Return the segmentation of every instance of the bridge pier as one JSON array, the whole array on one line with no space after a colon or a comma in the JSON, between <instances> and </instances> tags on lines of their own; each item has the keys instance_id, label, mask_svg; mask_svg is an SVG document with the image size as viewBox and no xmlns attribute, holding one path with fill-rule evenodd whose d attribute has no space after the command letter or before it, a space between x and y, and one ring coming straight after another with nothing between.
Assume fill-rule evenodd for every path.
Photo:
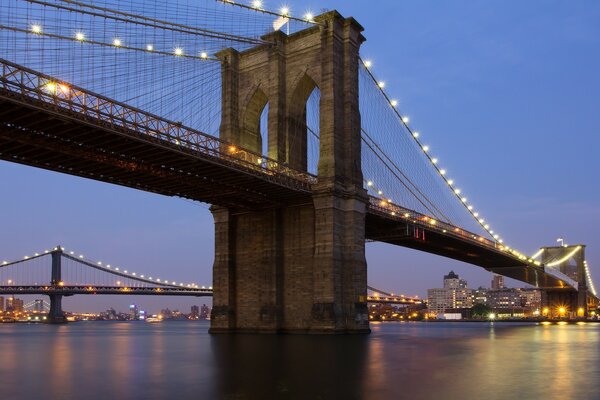
<instances>
[{"instance_id":1,"label":"bridge pier","mask_svg":"<svg viewBox=\"0 0 600 400\"><path fill-rule=\"evenodd\" d=\"M58 324L67 322L62 309L62 294L49 294L50 302L50 308L46 322L53 324ZM62 286L62 256L63 250L61 246L57 246L51 253L52 258L51 281L52 286L57 287Z\"/></svg>"},{"instance_id":2,"label":"bridge pier","mask_svg":"<svg viewBox=\"0 0 600 400\"><path fill-rule=\"evenodd\" d=\"M67 321L62 309L62 299L63 295L57 294L49 295L50 299L50 309L47 318L46 323L57 324L66 323Z\"/></svg>"},{"instance_id":3,"label":"bridge pier","mask_svg":"<svg viewBox=\"0 0 600 400\"><path fill-rule=\"evenodd\" d=\"M216 54L222 61L222 108L221 139L260 152L260 116L265 104L269 104L268 129L269 157L306 173L306 101L315 88L320 89L320 150L317 182L312 186L312 194L301 195L285 204L266 204L259 210L212 207L215 224L215 258L213 270L213 305L210 332L319 333L368 333L367 276L365 253L365 218L368 199L364 189L361 165L361 139L358 99L358 50L364 39L361 34L362 28L353 18L346 19L333 10L314 19L321 24L289 36L277 31L262 38L275 44L261 46L242 52L228 49Z\"/></svg>"}]
</instances>

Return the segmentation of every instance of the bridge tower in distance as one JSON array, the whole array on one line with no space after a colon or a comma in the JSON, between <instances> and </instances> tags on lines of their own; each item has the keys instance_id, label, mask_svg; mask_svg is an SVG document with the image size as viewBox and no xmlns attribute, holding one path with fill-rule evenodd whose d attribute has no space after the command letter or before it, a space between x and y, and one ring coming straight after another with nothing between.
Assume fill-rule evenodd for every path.
<instances>
[{"instance_id":1,"label":"bridge tower in distance","mask_svg":"<svg viewBox=\"0 0 600 400\"><path fill-rule=\"evenodd\" d=\"M363 41L362 28L353 18L344 18L335 10L315 17L317 25L289 36L279 30L262 37L269 43L241 52L230 48L217 53L222 62L222 106L221 139L261 153L260 115L268 102L268 157L297 170L307 172L307 140L306 103L314 88L320 89L318 183L313 185L312 194L281 204L266 204L259 210L212 207L215 224L215 258L213 270L213 304L211 332L369 333L367 303L367 277L365 253L365 217L368 198L363 186L361 163L361 130L358 97L359 48Z\"/></svg>"},{"instance_id":2,"label":"bridge tower in distance","mask_svg":"<svg viewBox=\"0 0 600 400\"><path fill-rule=\"evenodd\" d=\"M54 324L67 322L66 318L62 309L62 294L53 293L49 294L50 302L50 308L46 322ZM51 285L55 287L62 285L62 256L63 250L61 246L57 246L51 253L52 260L51 279Z\"/></svg>"},{"instance_id":3,"label":"bridge tower in distance","mask_svg":"<svg viewBox=\"0 0 600 400\"><path fill-rule=\"evenodd\" d=\"M555 269L577 282L577 291L569 288L548 289L542 290L542 307L547 308L550 316L555 316L562 317L562 313L557 310L564 308L564 313L574 313L579 317L587 317L590 306L589 302L592 298L589 296L585 270L585 245L565 245L559 246L543 247L541 262L545 265L555 260L564 260L553 267L545 267ZM569 253L573 256L568 257Z\"/></svg>"}]
</instances>

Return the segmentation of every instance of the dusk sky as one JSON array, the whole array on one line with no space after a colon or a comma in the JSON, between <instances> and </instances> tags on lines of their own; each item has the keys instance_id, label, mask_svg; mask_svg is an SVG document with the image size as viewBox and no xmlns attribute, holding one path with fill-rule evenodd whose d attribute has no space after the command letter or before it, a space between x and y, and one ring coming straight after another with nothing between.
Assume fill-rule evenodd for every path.
<instances>
[{"instance_id":1,"label":"dusk sky","mask_svg":"<svg viewBox=\"0 0 600 400\"><path fill-rule=\"evenodd\" d=\"M345 16L354 16L364 27L367 40L362 48L362 56L373 61L373 74L386 82L386 91L399 100L399 109L406 114L461 188L510 246L532 255L540 246L556 245L556 237L563 237L568 244L585 243L592 275L600 285L600 239L594 228L600 225L600 188L598 184L600 136L600 4L596 1L454 1L450 2L382 0L369 2L356 0L352 1L289 2L292 14L319 13L322 8L337 9ZM0 161L0 260L12 260L60 244L93 260L100 260L149 275L161 276L165 279L211 285L213 256L213 221L207 205L153 194ZM427 288L442 286L442 276L452 269L467 280L470 287L490 286L491 274L478 267L411 250L378 243L367 243L368 279L370 285L397 293L425 296ZM78 296L65 300L65 311L103 310L111 306L123 311L133 302L153 313L164 307L179 308L189 312L190 305L208 303L210 299L97 296ZM278 9L282 3L265 0L264 8ZM512 286L524 286L520 282L509 281Z\"/></svg>"}]
</instances>

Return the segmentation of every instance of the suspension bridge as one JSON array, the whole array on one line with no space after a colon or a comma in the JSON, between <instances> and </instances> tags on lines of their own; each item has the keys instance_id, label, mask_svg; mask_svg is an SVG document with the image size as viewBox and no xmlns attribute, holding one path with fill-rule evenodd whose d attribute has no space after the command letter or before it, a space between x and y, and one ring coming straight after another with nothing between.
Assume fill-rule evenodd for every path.
<instances>
[{"instance_id":1,"label":"suspension bridge","mask_svg":"<svg viewBox=\"0 0 600 400\"><path fill-rule=\"evenodd\" d=\"M2 0L0 19L0 159L156 193L210 203L215 222L214 303L211 332L251 331L274 332L368 332L365 240L380 241L463 261L550 291L547 302L559 297L573 306L589 308L598 302L586 263L569 276L561 266L525 254L508 245L467 197L385 89L385 82L376 79L371 62L360 57L363 27L353 18L345 18L336 11L294 17L287 8L277 11L265 10L258 0L249 5L227 0L125 2L113 0L82 2L74 0Z\"/></svg>"},{"instance_id":2,"label":"suspension bridge","mask_svg":"<svg viewBox=\"0 0 600 400\"><path fill-rule=\"evenodd\" d=\"M0 295L45 295L49 297L48 318L47 322L54 323L66 322L62 307L62 300L63 296L84 295L119 295L202 296L212 296L212 287L200 287L196 284L171 281L141 274L100 262L95 263L86 259L81 255L77 256L74 252L66 252L63 247L58 246L53 249L27 256L15 261L3 261L0 265Z\"/></svg>"}]
</instances>

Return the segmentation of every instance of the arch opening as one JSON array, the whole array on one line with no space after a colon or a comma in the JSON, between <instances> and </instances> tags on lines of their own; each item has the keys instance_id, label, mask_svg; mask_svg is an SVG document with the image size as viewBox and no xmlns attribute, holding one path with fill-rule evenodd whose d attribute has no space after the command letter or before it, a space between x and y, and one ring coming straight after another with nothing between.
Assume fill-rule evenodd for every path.
<instances>
[{"instance_id":1,"label":"arch opening","mask_svg":"<svg viewBox=\"0 0 600 400\"><path fill-rule=\"evenodd\" d=\"M267 151L263 151L263 142L268 144L268 140L263 140L263 129L265 138L267 137L267 123L263 121L265 113L265 109L268 113L268 99L266 95L261 89L257 89L252 96L246 107L242 122L242 132L240 140L240 146L261 154L265 155Z\"/></svg>"},{"instance_id":2,"label":"arch opening","mask_svg":"<svg viewBox=\"0 0 600 400\"><path fill-rule=\"evenodd\" d=\"M319 157L320 96L320 90L312 78L308 75L304 74L296 86L291 96L288 120L286 156L290 167L314 174L317 174Z\"/></svg>"}]
</instances>

